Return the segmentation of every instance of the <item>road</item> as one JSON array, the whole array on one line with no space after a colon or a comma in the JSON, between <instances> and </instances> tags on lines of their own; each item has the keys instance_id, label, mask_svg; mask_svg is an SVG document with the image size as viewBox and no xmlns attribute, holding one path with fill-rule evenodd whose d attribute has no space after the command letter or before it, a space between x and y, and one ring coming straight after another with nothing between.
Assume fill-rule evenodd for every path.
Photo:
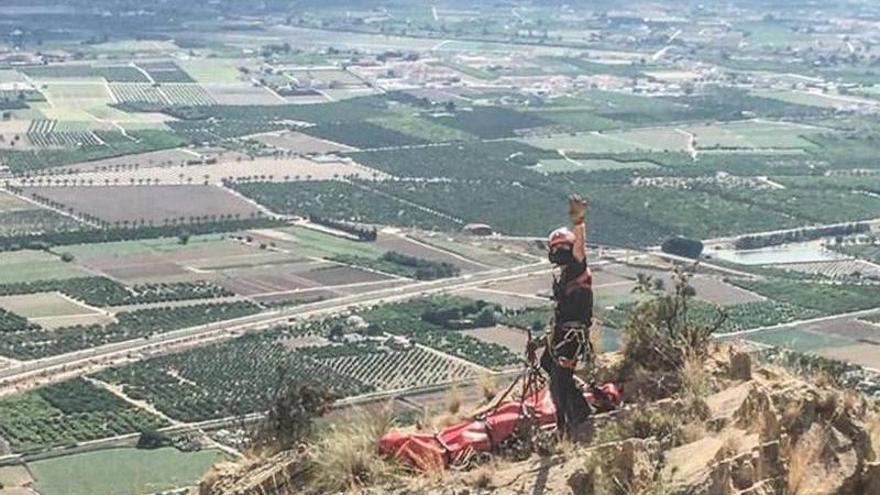
<instances>
[{"instance_id":1,"label":"road","mask_svg":"<svg viewBox=\"0 0 880 495\"><path fill-rule=\"evenodd\" d=\"M300 320L337 313L350 309L403 300L431 294L471 288L491 282L498 282L548 272L549 268L544 261L512 268L494 269L435 281L421 282L292 307L272 310L240 318L167 332L144 339L136 339L20 363L0 370L0 388L37 379L43 384L54 379L67 378L93 371L95 366L110 366L114 360L119 361L130 359L133 354L145 352L154 353L190 343L231 337L241 333L266 329L274 325L287 324L291 319Z\"/></svg>"}]
</instances>

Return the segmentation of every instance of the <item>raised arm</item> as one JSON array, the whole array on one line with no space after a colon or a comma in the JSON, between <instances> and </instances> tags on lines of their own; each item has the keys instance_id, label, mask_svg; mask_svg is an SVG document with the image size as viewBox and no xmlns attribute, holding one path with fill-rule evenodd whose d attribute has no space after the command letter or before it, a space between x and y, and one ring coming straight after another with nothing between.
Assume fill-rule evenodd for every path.
<instances>
[{"instance_id":1,"label":"raised arm","mask_svg":"<svg viewBox=\"0 0 880 495\"><path fill-rule=\"evenodd\" d=\"M580 262L586 260L586 238L587 232L586 223L587 201L578 194L574 194L569 197L569 212L572 223L572 231L575 237L575 244L573 248L573 257Z\"/></svg>"}]
</instances>

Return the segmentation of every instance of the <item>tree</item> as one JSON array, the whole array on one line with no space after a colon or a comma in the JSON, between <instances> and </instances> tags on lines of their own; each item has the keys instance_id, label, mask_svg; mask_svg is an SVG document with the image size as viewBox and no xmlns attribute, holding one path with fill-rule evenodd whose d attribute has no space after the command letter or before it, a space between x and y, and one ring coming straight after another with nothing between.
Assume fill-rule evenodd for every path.
<instances>
[{"instance_id":1,"label":"tree","mask_svg":"<svg viewBox=\"0 0 880 495\"><path fill-rule=\"evenodd\" d=\"M344 327L340 324L334 324L330 329L328 333L328 339L332 341L341 341L344 335Z\"/></svg>"},{"instance_id":2,"label":"tree","mask_svg":"<svg viewBox=\"0 0 880 495\"><path fill-rule=\"evenodd\" d=\"M299 385L288 382L277 390L264 419L258 427L256 434L252 440L255 448L272 452L290 449L312 434L314 420L322 416L328 412L336 397L328 391L311 385Z\"/></svg>"},{"instance_id":3,"label":"tree","mask_svg":"<svg viewBox=\"0 0 880 495\"><path fill-rule=\"evenodd\" d=\"M139 449L155 449L167 446L171 444L171 439L166 434L154 429L148 429L141 431L136 446Z\"/></svg>"},{"instance_id":4,"label":"tree","mask_svg":"<svg viewBox=\"0 0 880 495\"><path fill-rule=\"evenodd\" d=\"M703 244L700 240L695 240L682 237L673 237L664 241L661 247L661 250L666 253L693 259L698 259L703 250Z\"/></svg>"},{"instance_id":5,"label":"tree","mask_svg":"<svg viewBox=\"0 0 880 495\"><path fill-rule=\"evenodd\" d=\"M60 259L64 262L69 263L75 260L74 255L68 252L65 252L61 254Z\"/></svg>"},{"instance_id":6,"label":"tree","mask_svg":"<svg viewBox=\"0 0 880 495\"><path fill-rule=\"evenodd\" d=\"M183 232L178 235L178 238L179 244L184 245L188 244L188 242L190 238L190 234L186 232Z\"/></svg>"},{"instance_id":7,"label":"tree","mask_svg":"<svg viewBox=\"0 0 880 495\"><path fill-rule=\"evenodd\" d=\"M688 359L694 358L701 359L705 357L712 334L719 329L727 318L727 313L720 307L716 305L714 317L708 318L691 319L689 311L695 292L689 282L691 276L678 266L673 273L674 288L669 293L653 291L652 277L646 277L643 281L646 287L641 288L640 292L652 293L654 297L637 305L628 317L624 329L627 343L624 352L625 359L628 365L641 367L651 371L673 371L680 370Z\"/></svg>"},{"instance_id":8,"label":"tree","mask_svg":"<svg viewBox=\"0 0 880 495\"><path fill-rule=\"evenodd\" d=\"M481 328L490 327L495 325L497 321L494 308L491 306L486 306L479 312L474 322L477 328Z\"/></svg>"}]
</instances>

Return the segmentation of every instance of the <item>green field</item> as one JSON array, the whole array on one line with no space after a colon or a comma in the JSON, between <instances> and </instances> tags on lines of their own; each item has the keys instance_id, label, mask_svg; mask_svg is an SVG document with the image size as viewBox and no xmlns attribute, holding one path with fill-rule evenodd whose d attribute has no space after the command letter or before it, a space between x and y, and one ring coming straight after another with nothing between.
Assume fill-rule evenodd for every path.
<instances>
[{"instance_id":1,"label":"green field","mask_svg":"<svg viewBox=\"0 0 880 495\"><path fill-rule=\"evenodd\" d=\"M751 341L801 352L815 352L821 349L831 347L842 347L856 344L856 341L844 337L802 329L794 328L786 328L788 329L766 331L748 335L747 339Z\"/></svg>"},{"instance_id":2,"label":"green field","mask_svg":"<svg viewBox=\"0 0 880 495\"><path fill-rule=\"evenodd\" d=\"M635 152L640 150L647 151L662 151L670 147L669 143L661 144L659 148L655 148L643 142L637 142L627 138L632 134L624 132L620 133L607 133L565 134L543 137L534 137L522 139L523 142L535 147L550 150L562 150L566 152L591 153L616 153ZM660 136L668 136L668 132L661 129L652 133ZM638 131L642 136L649 131ZM684 145L679 148L683 149Z\"/></svg>"},{"instance_id":3,"label":"green field","mask_svg":"<svg viewBox=\"0 0 880 495\"><path fill-rule=\"evenodd\" d=\"M367 243L350 240L340 237L322 233L315 230L301 227L285 227L278 230L291 234L295 239L294 251L296 255L307 257L359 256L366 256L374 258L378 258L382 253L379 249Z\"/></svg>"},{"instance_id":4,"label":"green field","mask_svg":"<svg viewBox=\"0 0 880 495\"><path fill-rule=\"evenodd\" d=\"M822 108L836 108L845 105L847 101L831 96L827 96L822 94L810 93L799 91L787 91L758 89L751 91L753 95L761 97L774 99L788 103L812 106Z\"/></svg>"},{"instance_id":5,"label":"green field","mask_svg":"<svg viewBox=\"0 0 880 495\"><path fill-rule=\"evenodd\" d=\"M42 251L28 251L6 252L0 254L0 284L23 282L52 279L63 279L87 276L91 274L73 263L62 262L59 257Z\"/></svg>"},{"instance_id":6,"label":"green field","mask_svg":"<svg viewBox=\"0 0 880 495\"><path fill-rule=\"evenodd\" d=\"M121 448L84 453L33 462L29 466L35 478L35 487L41 495L141 495L190 486L194 485L209 468L223 457L216 451L210 450L188 453L184 453L170 447L153 450L141 450L130 448Z\"/></svg>"},{"instance_id":7,"label":"green field","mask_svg":"<svg viewBox=\"0 0 880 495\"><path fill-rule=\"evenodd\" d=\"M213 59L209 60L201 59L189 59L189 60L178 61L178 65L199 83L235 83L239 81L240 73L236 68L236 60L222 59Z\"/></svg>"},{"instance_id":8,"label":"green field","mask_svg":"<svg viewBox=\"0 0 880 495\"><path fill-rule=\"evenodd\" d=\"M784 123L765 121L744 121L715 125L692 126L683 129L696 135L696 144L698 148L779 148L783 149L790 148L801 149L810 148L815 145L802 137L820 133L821 129Z\"/></svg>"},{"instance_id":9,"label":"green field","mask_svg":"<svg viewBox=\"0 0 880 495\"><path fill-rule=\"evenodd\" d=\"M529 168L537 172L546 173L564 173L582 171L616 170L623 169L654 169L659 168L656 164L644 161L625 162L608 159L582 159L578 160L572 159L547 159L539 161L539 163Z\"/></svg>"},{"instance_id":10,"label":"green field","mask_svg":"<svg viewBox=\"0 0 880 495\"><path fill-rule=\"evenodd\" d=\"M65 246L63 250L72 254L79 260L86 260L111 256L120 256L144 253L171 253L188 250L204 248L228 243L221 235L213 234L203 235L191 236L187 244L183 245L175 238L148 239L105 243L83 244Z\"/></svg>"}]
</instances>

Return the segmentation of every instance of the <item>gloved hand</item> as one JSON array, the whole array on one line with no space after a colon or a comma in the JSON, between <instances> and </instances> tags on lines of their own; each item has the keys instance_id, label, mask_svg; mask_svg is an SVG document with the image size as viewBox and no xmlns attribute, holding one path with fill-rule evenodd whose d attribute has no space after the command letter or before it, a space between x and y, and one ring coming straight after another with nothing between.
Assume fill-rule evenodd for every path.
<instances>
[{"instance_id":1,"label":"gloved hand","mask_svg":"<svg viewBox=\"0 0 880 495\"><path fill-rule=\"evenodd\" d=\"M585 222L587 210L587 200L578 194L572 194L569 198L569 213L571 220L574 225L579 225Z\"/></svg>"}]
</instances>

